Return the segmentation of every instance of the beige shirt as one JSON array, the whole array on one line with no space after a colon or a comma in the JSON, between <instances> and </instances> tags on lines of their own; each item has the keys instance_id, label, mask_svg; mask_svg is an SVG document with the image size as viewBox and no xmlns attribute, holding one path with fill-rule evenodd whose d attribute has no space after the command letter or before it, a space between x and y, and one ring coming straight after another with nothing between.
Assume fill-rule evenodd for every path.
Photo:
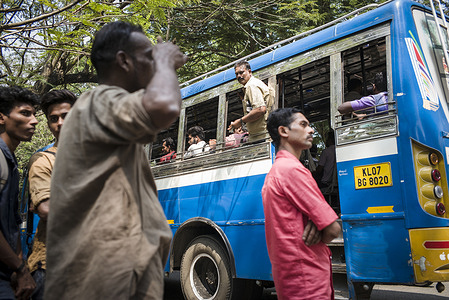
<instances>
[{"instance_id":1,"label":"beige shirt","mask_svg":"<svg viewBox=\"0 0 449 300\"><path fill-rule=\"evenodd\" d=\"M157 196L157 189L142 145L153 141L157 133L142 104L143 89L131 94L118 87L101 85L82 94L66 117L58 145L58 154L53 173L47 236L47 275L45 299L129 299L138 291L141 295L135 299L162 299L163 289L163 268L166 262L171 238L171 232ZM149 290L142 296L142 280L147 280L143 287ZM152 277L157 276L157 282L152 282Z\"/></svg>"},{"instance_id":2,"label":"beige shirt","mask_svg":"<svg viewBox=\"0 0 449 300\"><path fill-rule=\"evenodd\" d=\"M244 88L245 92L243 102L244 115L248 114L251 110L263 106L267 107L270 95L268 86L262 81L258 79L253 76L252 75L246 84L245 84ZM266 121L268 117L269 112L267 108L265 115L255 121L246 123L247 128L249 133L249 142L251 142L267 138L269 137L266 126Z\"/></svg>"},{"instance_id":3,"label":"beige shirt","mask_svg":"<svg viewBox=\"0 0 449 300\"><path fill-rule=\"evenodd\" d=\"M29 190L32 203L35 208L33 212L37 212L37 208L43 201L47 201L50 197L51 176L55 160L55 154L44 152L39 152L34 154L30 160L31 164L29 171L28 182L29 180ZM33 246L31 254L28 259L28 266L31 273L38 269L39 265L44 269L46 269L46 238L47 222L40 218L33 241ZM58 147L51 147L45 151L56 153Z\"/></svg>"}]
</instances>

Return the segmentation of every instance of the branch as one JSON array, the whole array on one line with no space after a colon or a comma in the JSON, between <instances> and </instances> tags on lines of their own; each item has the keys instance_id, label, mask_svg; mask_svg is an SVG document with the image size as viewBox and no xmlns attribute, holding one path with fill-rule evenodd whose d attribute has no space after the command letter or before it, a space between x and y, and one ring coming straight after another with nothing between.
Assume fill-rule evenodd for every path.
<instances>
[{"instance_id":1,"label":"branch","mask_svg":"<svg viewBox=\"0 0 449 300\"><path fill-rule=\"evenodd\" d=\"M25 9L21 9L20 7L16 7L12 8L8 8L4 9L5 8L0 8L0 13L7 13L19 11L23 11Z\"/></svg>"},{"instance_id":2,"label":"branch","mask_svg":"<svg viewBox=\"0 0 449 300\"><path fill-rule=\"evenodd\" d=\"M3 25L0 26L0 32L6 29L15 28L13 27L18 27L33 23L47 18L60 13L71 8L72 7L81 2L85 0L75 0L75 1L62 8L56 10L50 13L44 14L38 17L33 18L28 20L16 23L9 24Z\"/></svg>"},{"instance_id":3,"label":"branch","mask_svg":"<svg viewBox=\"0 0 449 300\"><path fill-rule=\"evenodd\" d=\"M51 47L25 47L8 45L4 44L0 44L1 47L6 48L16 49L29 50L44 51L49 50L53 50L67 52L75 53L77 54L89 56L91 54L88 52L86 52L78 50L67 49L63 48Z\"/></svg>"}]
</instances>

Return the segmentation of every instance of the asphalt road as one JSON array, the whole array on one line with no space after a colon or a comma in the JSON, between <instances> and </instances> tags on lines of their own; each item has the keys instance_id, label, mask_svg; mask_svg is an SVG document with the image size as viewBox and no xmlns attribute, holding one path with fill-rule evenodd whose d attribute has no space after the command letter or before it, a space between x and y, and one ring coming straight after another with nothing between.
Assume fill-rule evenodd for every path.
<instances>
[{"instance_id":1,"label":"asphalt road","mask_svg":"<svg viewBox=\"0 0 449 300\"><path fill-rule=\"evenodd\" d=\"M441 293L436 292L435 283L428 287L405 286L399 285L375 285L371 296L371 300L436 300L449 299L449 283L445 283L446 289ZM164 300L183 300L182 291L180 285L179 272L175 272L165 279L165 291ZM340 274L334 274L335 299L337 300L348 299L349 296L346 281L346 275ZM272 289L264 289L262 300L277 300L275 289L271 288Z\"/></svg>"}]
</instances>

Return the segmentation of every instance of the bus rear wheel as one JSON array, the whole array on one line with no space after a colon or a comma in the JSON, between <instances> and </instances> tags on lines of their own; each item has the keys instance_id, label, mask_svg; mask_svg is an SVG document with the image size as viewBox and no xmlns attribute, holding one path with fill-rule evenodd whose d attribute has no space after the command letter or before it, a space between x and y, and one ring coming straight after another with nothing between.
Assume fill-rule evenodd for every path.
<instances>
[{"instance_id":1,"label":"bus rear wheel","mask_svg":"<svg viewBox=\"0 0 449 300\"><path fill-rule=\"evenodd\" d=\"M211 299L209 300L217 299L222 300L231 299L232 289L232 279L230 269L230 265L228 257L220 244L216 240L211 237L205 236L200 236L193 240L189 245L182 258L180 271L182 292L187 300L194 300L198 299L203 300Z\"/></svg>"}]
</instances>

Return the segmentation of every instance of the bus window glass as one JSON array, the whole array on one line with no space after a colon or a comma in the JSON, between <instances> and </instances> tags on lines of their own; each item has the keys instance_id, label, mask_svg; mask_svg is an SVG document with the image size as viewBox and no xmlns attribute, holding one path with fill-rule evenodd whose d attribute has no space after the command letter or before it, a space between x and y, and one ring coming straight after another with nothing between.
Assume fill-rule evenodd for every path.
<instances>
[{"instance_id":1,"label":"bus window glass","mask_svg":"<svg viewBox=\"0 0 449 300\"><path fill-rule=\"evenodd\" d=\"M236 135L234 135L234 131L228 131L227 129L232 121L239 119L243 116L243 108L242 101L244 97L244 92L242 88L237 89L237 90L227 93L226 98L226 103L227 109L226 120L227 118L225 129L226 134L223 137L223 144L217 145L217 149L221 149L223 148L228 149L242 146L247 143L248 135L241 133L240 129L235 131ZM244 124L243 129L246 133L247 131L246 125ZM240 139L236 141L235 137L240 137Z\"/></svg>"},{"instance_id":2,"label":"bus window glass","mask_svg":"<svg viewBox=\"0 0 449 300\"><path fill-rule=\"evenodd\" d=\"M392 99L388 99L387 91L389 74L387 72L387 49L385 36L367 43L361 44L342 52L342 62L344 79L343 96L343 101L352 101L372 99L378 99L375 106L361 110L347 113L338 117L337 121L337 144L342 144L382 137L395 134L397 133L397 123L392 102ZM378 84L374 84L377 78ZM381 105L381 103L387 103L387 105ZM383 77L383 81L378 80Z\"/></svg>"},{"instance_id":3,"label":"bus window glass","mask_svg":"<svg viewBox=\"0 0 449 300\"><path fill-rule=\"evenodd\" d=\"M330 60L328 56L297 68L288 71L279 75L281 86L279 101L279 107L297 107L304 111L308 119L311 123L322 120L329 120L330 86Z\"/></svg>"},{"instance_id":4,"label":"bus window glass","mask_svg":"<svg viewBox=\"0 0 449 300\"><path fill-rule=\"evenodd\" d=\"M167 138L172 138L174 142L175 146L174 149L176 152L176 146L178 142L177 139L178 130L179 122L179 118L167 129L165 129L158 134L157 139L156 141L149 145L151 165L155 165L160 163L160 159L164 154L162 144L163 144L163 140Z\"/></svg>"},{"instance_id":5,"label":"bus window glass","mask_svg":"<svg viewBox=\"0 0 449 300\"><path fill-rule=\"evenodd\" d=\"M443 47L437 31L436 24L432 15L427 13L427 14L420 10L414 10L413 14L418 34L421 49L417 50L422 52L424 56L427 69L431 76L433 88L436 91L441 102L445 102L449 101L449 71L447 66L447 62L445 63ZM441 28L442 35L447 48L449 46L445 28ZM408 47L412 47L414 46L419 47L410 37L408 40ZM449 114L447 105L443 105L446 116L449 120ZM434 98L435 105L438 105L438 100ZM428 108L433 103L429 103ZM429 98L432 100L432 94Z\"/></svg>"},{"instance_id":6,"label":"bus window glass","mask_svg":"<svg viewBox=\"0 0 449 300\"><path fill-rule=\"evenodd\" d=\"M217 125L218 103L218 97L213 98L186 108L186 124L185 128L187 137L187 130L194 126L199 126L203 128L205 135L204 141L208 143L210 139L216 139L217 133ZM184 150L188 150L189 145L186 139L184 142Z\"/></svg>"},{"instance_id":7,"label":"bus window glass","mask_svg":"<svg viewBox=\"0 0 449 300\"><path fill-rule=\"evenodd\" d=\"M330 129L330 57L325 57L278 75L278 80L280 87L279 107L296 107L302 110L308 119L314 129L314 146L308 151L303 151L300 161L312 172L315 172L318 160L318 155L324 148L324 143L323 138Z\"/></svg>"}]
</instances>

